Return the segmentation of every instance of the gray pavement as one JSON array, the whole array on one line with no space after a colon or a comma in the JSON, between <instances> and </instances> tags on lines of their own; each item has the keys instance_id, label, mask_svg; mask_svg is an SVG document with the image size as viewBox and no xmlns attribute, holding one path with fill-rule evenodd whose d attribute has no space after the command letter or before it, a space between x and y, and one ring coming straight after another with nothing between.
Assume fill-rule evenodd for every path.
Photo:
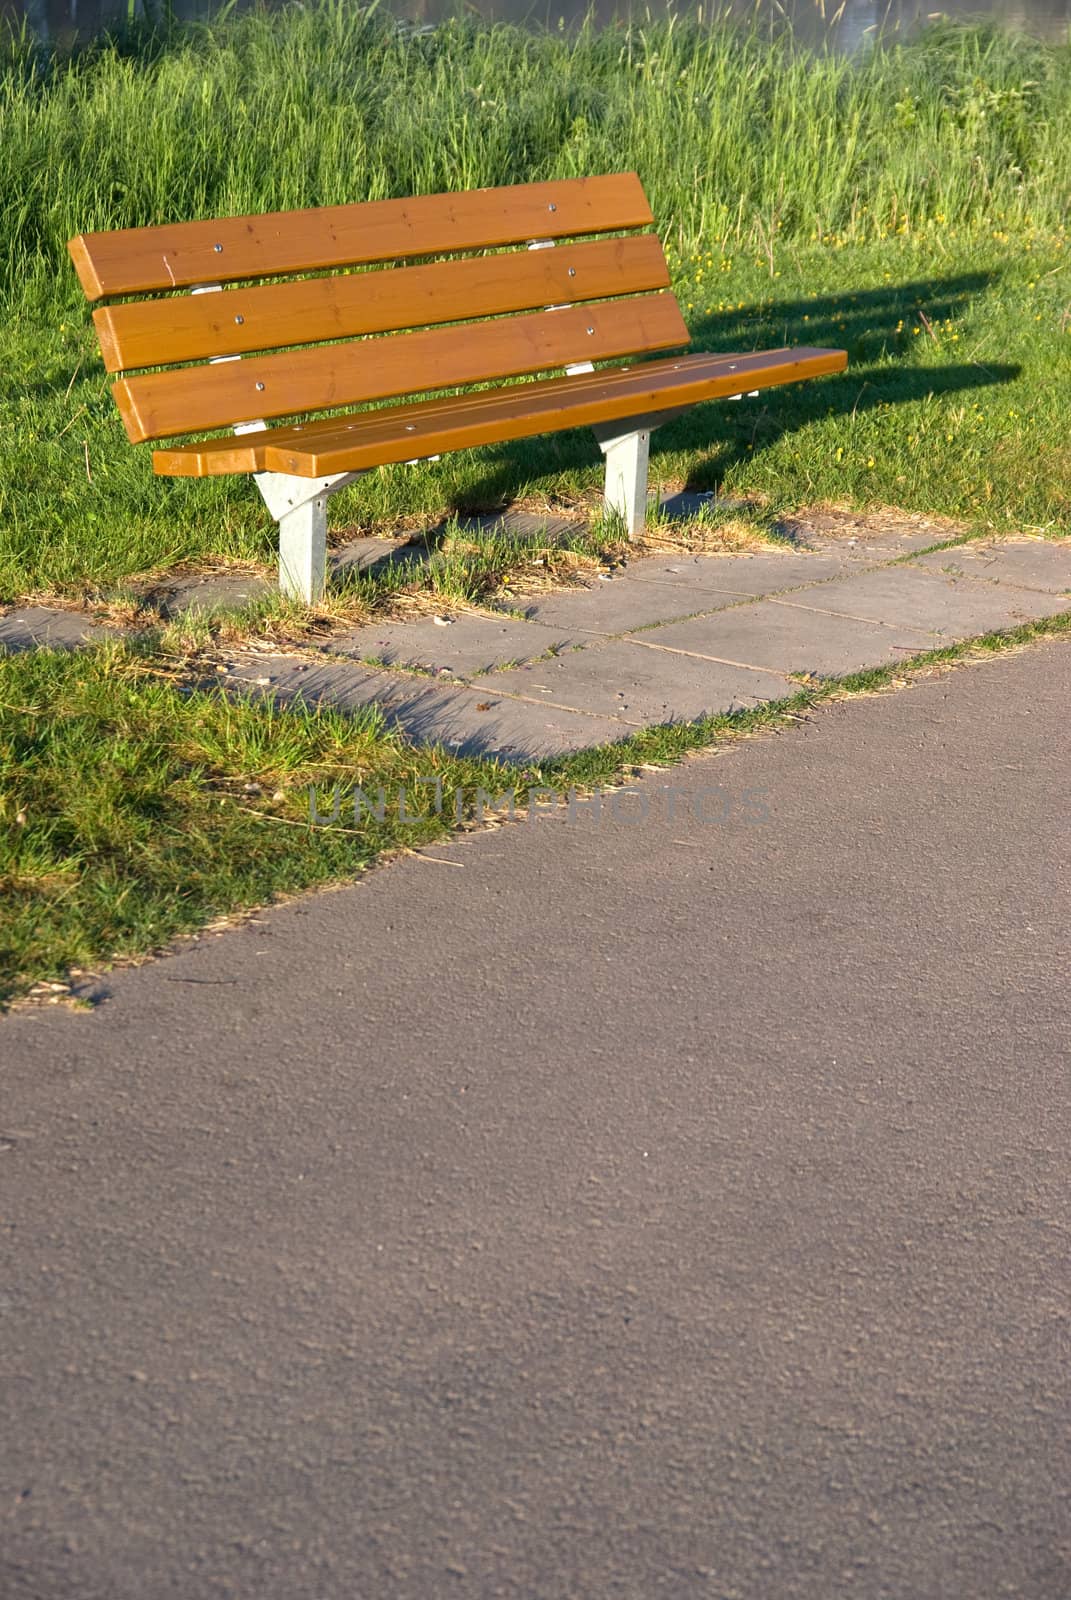
<instances>
[{"instance_id":1,"label":"gray pavement","mask_svg":"<svg viewBox=\"0 0 1071 1600\"><path fill-rule=\"evenodd\" d=\"M236 650L217 680L231 690L354 708L374 705L410 738L447 744L459 753L496 756L525 763L624 738L640 726L686 721L786 698L799 690L799 676L818 679L894 664L926 651L1071 610L1071 540L1013 539L931 549L943 534L923 519L901 516L858 537L833 536L819 524L787 528L796 544L737 553L649 555L586 583L516 598L506 605L333 630L300 651ZM0 649L31 648L44 641L75 648L93 636L80 615L37 609L0 615ZM247 598L258 580L240 575L174 578L153 590L153 604L168 615L196 604L208 612L238 585ZM336 564L372 568L437 558L419 541L358 539L336 555ZM552 537L544 518L514 512L501 524L514 540Z\"/></svg>"},{"instance_id":2,"label":"gray pavement","mask_svg":"<svg viewBox=\"0 0 1071 1600\"><path fill-rule=\"evenodd\" d=\"M1056 640L873 698L823 706L805 725L641 778L633 795L457 841L191 944L171 958L103 978L95 1013L23 1012L2 1024L0 1159L6 1270L0 1294L0 1591L6 1600L429 1600L452 1596L741 1600L1060 1600L1071 1592L1071 1480L1068 1423L1068 719L1071 643Z\"/></svg>"},{"instance_id":3,"label":"gray pavement","mask_svg":"<svg viewBox=\"0 0 1071 1600\"><path fill-rule=\"evenodd\" d=\"M624 571L510 603L518 615L470 611L393 624L375 623L326 637L320 648L336 661L312 673L296 655L237 653L229 663L228 684L250 683L269 696L351 706L374 703L409 736L448 744L460 752L538 760L624 737L641 727L700 718L787 698L798 691L800 675L814 680L888 665L980 634L1071 611L1071 543L1024 539L929 551L936 530L908 523L871 539L812 538L808 546L733 554L650 556L630 561Z\"/></svg>"},{"instance_id":4,"label":"gray pavement","mask_svg":"<svg viewBox=\"0 0 1071 1600\"><path fill-rule=\"evenodd\" d=\"M15 652L34 648L75 649L88 644L102 642L114 634L90 622L83 613L39 606L12 607L0 615L0 653Z\"/></svg>"}]
</instances>

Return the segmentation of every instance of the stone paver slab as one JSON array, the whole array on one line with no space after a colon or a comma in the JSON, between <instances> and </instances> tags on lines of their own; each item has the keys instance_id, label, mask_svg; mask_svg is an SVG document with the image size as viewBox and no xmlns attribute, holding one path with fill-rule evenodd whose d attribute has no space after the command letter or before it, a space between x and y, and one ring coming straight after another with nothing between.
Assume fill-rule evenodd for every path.
<instances>
[{"instance_id":1,"label":"stone paver slab","mask_svg":"<svg viewBox=\"0 0 1071 1600\"><path fill-rule=\"evenodd\" d=\"M947 575L964 576L1057 594L1071 593L1071 541L1019 540L958 546L949 551L935 551L918 559L915 565Z\"/></svg>"},{"instance_id":2,"label":"stone paver slab","mask_svg":"<svg viewBox=\"0 0 1071 1600\"><path fill-rule=\"evenodd\" d=\"M178 575L161 581L142 593L142 603L156 610L165 620L196 612L210 613L225 609L237 609L259 599L265 598L277 592L277 582L251 574L218 573L201 575Z\"/></svg>"},{"instance_id":3,"label":"stone paver slab","mask_svg":"<svg viewBox=\"0 0 1071 1600\"><path fill-rule=\"evenodd\" d=\"M627 576L631 579L698 593L706 591L729 592L749 596L760 596L823 581L841 574L847 565L847 557L834 548L821 552L775 551L647 557L628 563ZM692 610L707 609L697 604Z\"/></svg>"},{"instance_id":4,"label":"stone paver slab","mask_svg":"<svg viewBox=\"0 0 1071 1600\"><path fill-rule=\"evenodd\" d=\"M637 642L774 671L838 675L901 661L940 644L939 635L902 626L895 627L776 604L765 600L744 607L647 630L636 636Z\"/></svg>"},{"instance_id":5,"label":"stone paver slab","mask_svg":"<svg viewBox=\"0 0 1071 1600\"><path fill-rule=\"evenodd\" d=\"M659 511L674 522L693 522L703 513L719 510L745 512L751 506L747 500L737 496L722 496L713 491L684 490L662 496L659 502Z\"/></svg>"},{"instance_id":6,"label":"stone paver slab","mask_svg":"<svg viewBox=\"0 0 1071 1600\"><path fill-rule=\"evenodd\" d=\"M509 510L504 512L485 514L461 519L460 526L464 531L479 535L492 535L525 544L557 544L583 530L585 519L565 517L551 512L542 513L519 510Z\"/></svg>"},{"instance_id":7,"label":"stone paver slab","mask_svg":"<svg viewBox=\"0 0 1071 1600\"><path fill-rule=\"evenodd\" d=\"M839 539L816 538L813 548L820 553L835 553L841 556L851 571L864 566L882 566L919 551L927 550L945 540L949 541L956 537L954 532L932 528L921 528Z\"/></svg>"},{"instance_id":8,"label":"stone paver slab","mask_svg":"<svg viewBox=\"0 0 1071 1600\"><path fill-rule=\"evenodd\" d=\"M434 556L421 539L408 537L393 539L366 537L353 540L328 554L332 577L342 577L358 572L385 571L391 567L428 564Z\"/></svg>"},{"instance_id":9,"label":"stone paver slab","mask_svg":"<svg viewBox=\"0 0 1071 1600\"><path fill-rule=\"evenodd\" d=\"M641 727L675 721L693 721L711 713L743 708L790 695L796 688L786 678L771 673L645 647L629 640L611 640L528 667L502 672L474 683L474 687L486 692L503 691L598 716L616 716Z\"/></svg>"},{"instance_id":10,"label":"stone paver slab","mask_svg":"<svg viewBox=\"0 0 1071 1600\"><path fill-rule=\"evenodd\" d=\"M828 548L832 546L851 546L861 553L866 549L904 554L909 549L923 549L950 541L965 531L964 526L943 518L935 519L916 513L891 510L858 511L827 506L811 508L779 518L775 525L777 530L794 542L813 548Z\"/></svg>"},{"instance_id":11,"label":"stone paver slab","mask_svg":"<svg viewBox=\"0 0 1071 1600\"><path fill-rule=\"evenodd\" d=\"M966 639L976 634L1017 625L1071 609L1066 598L1020 589L1004 588L969 578L951 579L909 564L865 572L772 602L781 606L805 607L876 622L922 629L941 635L943 642Z\"/></svg>"},{"instance_id":12,"label":"stone paver slab","mask_svg":"<svg viewBox=\"0 0 1071 1600\"><path fill-rule=\"evenodd\" d=\"M556 650L591 641L590 634L505 617L462 613L441 624L426 616L410 622L386 622L365 626L324 640L317 646L326 653L394 666L412 667L464 676L483 673L499 667L526 662Z\"/></svg>"},{"instance_id":13,"label":"stone paver slab","mask_svg":"<svg viewBox=\"0 0 1071 1600\"><path fill-rule=\"evenodd\" d=\"M415 741L443 744L461 754L499 757L513 761L540 760L624 738L630 730L626 723L461 687L450 687L411 676L340 663L314 665L292 657L271 656L239 661L223 683L230 688L246 687L286 704L299 700L311 705L328 705L348 711L375 706L387 721Z\"/></svg>"},{"instance_id":14,"label":"stone paver slab","mask_svg":"<svg viewBox=\"0 0 1071 1600\"><path fill-rule=\"evenodd\" d=\"M738 604L749 597L741 592L720 592L709 586L652 582L634 578L630 569L626 574L580 588L555 592L538 598L518 597L516 606L526 618L550 626L588 634L616 635L644 626L726 606Z\"/></svg>"},{"instance_id":15,"label":"stone paver slab","mask_svg":"<svg viewBox=\"0 0 1071 1600\"><path fill-rule=\"evenodd\" d=\"M0 615L0 652L13 653L34 648L75 649L90 643L122 637L113 631L93 624L81 613L42 607L27 607L14 609Z\"/></svg>"}]
</instances>

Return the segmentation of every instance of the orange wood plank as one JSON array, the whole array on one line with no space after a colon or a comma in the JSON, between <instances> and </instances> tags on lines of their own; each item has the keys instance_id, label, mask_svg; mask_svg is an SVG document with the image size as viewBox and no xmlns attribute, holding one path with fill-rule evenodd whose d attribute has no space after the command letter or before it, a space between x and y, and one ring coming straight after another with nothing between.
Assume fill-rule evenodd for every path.
<instances>
[{"instance_id":1,"label":"orange wood plank","mask_svg":"<svg viewBox=\"0 0 1071 1600\"><path fill-rule=\"evenodd\" d=\"M299 414L447 387L459 387L589 360L606 360L638 352L687 345L688 333L676 300L667 293L332 345L326 345L118 380L113 392L132 442L216 428L249 420Z\"/></svg>"},{"instance_id":2,"label":"orange wood plank","mask_svg":"<svg viewBox=\"0 0 1071 1600\"><path fill-rule=\"evenodd\" d=\"M651 226L653 218L636 173L625 173L500 188L326 207L307 210L84 234L69 241L68 248L88 299L268 276L281 276L379 261L479 250L539 238L557 238Z\"/></svg>"},{"instance_id":3,"label":"orange wood plank","mask_svg":"<svg viewBox=\"0 0 1071 1600\"><path fill-rule=\"evenodd\" d=\"M799 347L744 355L693 354L582 375L517 384L463 396L444 396L414 405L390 406L348 417L327 419L262 433L154 450L154 470L164 475L201 476L240 472L274 471L312 477L365 468L580 426L607 422L840 372L848 365L845 351Z\"/></svg>"},{"instance_id":4,"label":"orange wood plank","mask_svg":"<svg viewBox=\"0 0 1071 1600\"><path fill-rule=\"evenodd\" d=\"M216 294L184 295L97 308L93 316L108 371L172 364L226 354L251 352L522 311L537 307L637 293L668 287L669 273L657 235L571 242L555 250L521 251L332 277L228 289Z\"/></svg>"}]
</instances>

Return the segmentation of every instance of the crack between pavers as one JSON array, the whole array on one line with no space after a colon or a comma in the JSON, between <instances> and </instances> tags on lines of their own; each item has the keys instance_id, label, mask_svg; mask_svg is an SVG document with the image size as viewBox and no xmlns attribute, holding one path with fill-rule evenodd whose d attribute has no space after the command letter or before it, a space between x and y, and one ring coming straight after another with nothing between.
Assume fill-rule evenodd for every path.
<instances>
[{"instance_id":1,"label":"crack between pavers","mask_svg":"<svg viewBox=\"0 0 1071 1600\"><path fill-rule=\"evenodd\" d=\"M597 637L615 640L631 640L638 634L666 627L723 615L747 605L755 605L765 601L789 605L793 602L778 601L777 596L808 591L824 584L850 580L840 573L815 582L760 594L740 595L737 603L659 619L613 634L602 634ZM821 608L801 606L797 608L817 611L825 615L836 616L849 614L825 611ZM737 590L719 592L738 594ZM899 624L882 624L882 626L902 626ZM862 622L870 619L853 618ZM917 629L924 632L933 630Z\"/></svg>"},{"instance_id":2,"label":"crack between pavers","mask_svg":"<svg viewBox=\"0 0 1071 1600\"><path fill-rule=\"evenodd\" d=\"M930 634L936 639L938 647L973 637L977 634L977 626L970 623L968 633L948 635L941 630L926 627L920 623L906 622L899 620L890 622L868 616L806 605L800 603L767 597L774 604L789 609L801 609L829 617L855 621L892 630L907 629ZM1023 626L1036 619L1014 615L1005 622L993 624L984 631L998 631L1003 628Z\"/></svg>"},{"instance_id":3,"label":"crack between pavers","mask_svg":"<svg viewBox=\"0 0 1071 1600\"><path fill-rule=\"evenodd\" d=\"M906 623L900 621L890 622L868 616L831 610L814 606L807 606L797 602L782 600L767 596L771 603L789 609L803 609L815 614L846 620L851 620L891 630L909 628L919 632L930 633L941 642L946 642L936 629L928 629L918 624Z\"/></svg>"},{"instance_id":4,"label":"crack between pavers","mask_svg":"<svg viewBox=\"0 0 1071 1600\"><path fill-rule=\"evenodd\" d=\"M1053 591L1023 582L1016 582L1003 578L990 578L982 574L959 571L954 573L941 569L937 571L929 567L924 567L917 561L908 560L898 564L911 566L932 576L940 576L953 583L965 581L984 584L991 588L1008 589L1058 598L1071 598L1071 587L1063 591Z\"/></svg>"},{"instance_id":5,"label":"crack between pavers","mask_svg":"<svg viewBox=\"0 0 1071 1600\"><path fill-rule=\"evenodd\" d=\"M568 604L571 600L598 591L595 584L571 589L551 591L549 598L553 601ZM734 589L709 587L699 594L731 596L737 603L744 604L766 597ZM662 589L674 594L680 594L683 585L665 583L660 579L636 579L652 589ZM529 616L517 616L513 613L502 612L516 620L546 628L560 625L555 623L549 623L542 618ZM685 616L674 616L670 618L661 618L640 626L659 626L664 621L690 620L692 616L706 614L703 609ZM578 632L590 632L599 637L620 637L621 635L586 627L582 624L568 624L576 627ZM806 584L787 587L777 593L791 592L794 587L810 587ZM733 609L729 605L706 609ZM522 600L531 597L517 596ZM833 581L824 579L817 582ZM539 600L532 600L533 605Z\"/></svg>"},{"instance_id":6,"label":"crack between pavers","mask_svg":"<svg viewBox=\"0 0 1071 1600\"><path fill-rule=\"evenodd\" d=\"M741 597L736 604L698 610L687 614L669 616L638 625L630 629L624 629L617 633L604 635L601 637L618 640L629 638L635 633L646 632L665 626L676 625L730 612L756 602L766 596L749 596Z\"/></svg>"},{"instance_id":7,"label":"crack between pavers","mask_svg":"<svg viewBox=\"0 0 1071 1600\"><path fill-rule=\"evenodd\" d=\"M634 573L630 574L636 582L641 582L650 587L664 589L674 592L679 592L683 585L667 582L661 579L649 578ZM749 592L721 586L711 586L705 589L705 593L734 595L742 598L751 598ZM629 572L627 567L624 575L628 576ZM588 589L594 587L589 584Z\"/></svg>"},{"instance_id":8,"label":"crack between pavers","mask_svg":"<svg viewBox=\"0 0 1071 1600\"><path fill-rule=\"evenodd\" d=\"M476 698L489 696L522 705L550 709L591 720L614 722L625 728L645 728L659 725L644 718L627 717L611 710L591 710L554 699L495 688L486 682L482 685L456 681L449 685L435 685L445 690ZM236 676L222 681L223 685L243 683L247 686L262 688L274 697L287 693L300 693L301 685L261 685ZM400 702L385 697L368 704L378 704L385 713L397 713L404 708L404 700ZM768 669L751 667L747 669L783 678L788 691L795 687L785 674ZM659 646L646 646L686 657L690 653ZM744 667L743 663L728 662L730 666ZM717 661L721 658L699 658ZM374 674L377 669L365 669Z\"/></svg>"},{"instance_id":9,"label":"crack between pavers","mask_svg":"<svg viewBox=\"0 0 1071 1600\"><path fill-rule=\"evenodd\" d=\"M867 567L863 573L846 575L843 571L799 584L789 585L780 590L765 591L759 594L727 589L710 589L705 593L731 595L735 597L735 604L703 609L684 615L661 618L618 633L604 633L601 637L618 639L639 632L730 611L766 600L777 602L778 596L804 592L839 582L851 582L855 576L862 577L896 563L886 563L881 567ZM650 586L678 590L680 586L660 584L659 580L643 579ZM828 616L842 613L827 612ZM813 607L804 609L822 610ZM855 620L870 620L859 617Z\"/></svg>"},{"instance_id":10,"label":"crack between pavers","mask_svg":"<svg viewBox=\"0 0 1071 1600\"><path fill-rule=\"evenodd\" d=\"M622 642L633 643L642 647L680 656L729 665L736 668L784 678L786 682L791 683L789 674L793 669L773 668L704 653L627 637Z\"/></svg>"},{"instance_id":11,"label":"crack between pavers","mask_svg":"<svg viewBox=\"0 0 1071 1600\"><path fill-rule=\"evenodd\" d=\"M429 682L445 693L469 697L474 701L489 696L517 703L553 709L593 720L614 721L625 727L647 727L644 721L635 722L610 711L592 711L560 702L457 681L445 685L435 680L422 679L416 674L412 674L413 680ZM239 686L258 688L275 698L288 694L300 694L302 686L301 682L284 684L258 683L255 679L234 675L216 679L220 687ZM400 712L408 702L403 689L401 699L392 699L389 694L363 704L378 706L385 712ZM383 669L364 669L368 675L385 675ZM315 703L331 703L325 696L325 701Z\"/></svg>"},{"instance_id":12,"label":"crack between pavers","mask_svg":"<svg viewBox=\"0 0 1071 1600\"><path fill-rule=\"evenodd\" d=\"M512 658L501 663L489 662L469 668L411 661L388 661L380 657L356 656L322 647L313 647L309 656L292 656L312 666L330 664L381 673L391 672L425 682L435 683L443 687L464 686L474 678L536 665L559 658L573 650L588 648L588 643L600 643L606 636L593 634L592 640L581 643L572 642L548 648L536 656Z\"/></svg>"},{"instance_id":13,"label":"crack between pavers","mask_svg":"<svg viewBox=\"0 0 1071 1600\"><path fill-rule=\"evenodd\" d=\"M591 711L554 700L540 698L536 699L526 695L499 690L479 690L466 685L475 693L493 694L501 698L524 704L545 707L598 720L616 721L623 726L643 728L662 726L667 718L660 722L653 722L643 718L635 720L611 711ZM687 722L699 721L708 716L724 714L718 711L708 710L695 717L686 717L679 720ZM769 669L757 668L749 670L762 671L771 676L785 677L786 684L789 689L798 688L783 674L769 671ZM768 703L764 697L758 696L754 697L755 705ZM684 655L687 652L666 652ZM741 665L736 663L726 663L733 665ZM655 646L650 648L664 648Z\"/></svg>"},{"instance_id":14,"label":"crack between pavers","mask_svg":"<svg viewBox=\"0 0 1071 1600\"><path fill-rule=\"evenodd\" d=\"M743 595L736 591L708 591L708 593L730 593L737 597L735 604L702 609L689 613L665 615L647 622L615 631L590 629L574 624L576 633L590 633L590 640L571 644L558 653L563 655L566 649L580 650L589 648L593 644L628 639L632 634L671 625L693 621L712 615L720 615L769 597L765 595ZM507 667L493 670L511 670ZM523 619L530 622L536 619Z\"/></svg>"},{"instance_id":15,"label":"crack between pavers","mask_svg":"<svg viewBox=\"0 0 1071 1600\"><path fill-rule=\"evenodd\" d=\"M850 581L852 575L841 572L821 578L808 579L801 582L787 585L782 589L770 591L762 595L753 595L748 592L727 588L715 588L707 592L740 594L751 600L767 598L772 594L789 593L838 581ZM870 573L910 562L916 556L930 551L903 553L899 555L887 555L884 559L871 562L865 559L860 563L863 572ZM678 589L680 585L668 584L663 579L646 578L642 574L634 573L636 580L655 586ZM817 558L828 556L834 553L835 548L814 551ZM935 551L945 547L938 544L930 548ZM776 555L765 558L776 561ZM798 556L801 552L789 552Z\"/></svg>"},{"instance_id":16,"label":"crack between pavers","mask_svg":"<svg viewBox=\"0 0 1071 1600\"><path fill-rule=\"evenodd\" d=\"M528 695L486 687L482 688L467 684L457 686L473 694L491 695L518 703L552 709L596 720L604 720L615 721L626 727L646 727L652 725L643 720L635 721L612 711L591 711L551 699L537 698Z\"/></svg>"},{"instance_id":17,"label":"crack between pavers","mask_svg":"<svg viewBox=\"0 0 1071 1600\"><path fill-rule=\"evenodd\" d=\"M921 566L917 561L913 563L909 561L901 564L907 566L911 566L930 577L941 579L952 587L962 584L984 587L991 591L1007 589L1016 592L1047 595L1051 598L1062 598L1071 595L1071 590L1061 592L1035 588L1027 584L1001 579L988 578L981 575L965 572L948 573L942 570L935 571L931 568Z\"/></svg>"}]
</instances>

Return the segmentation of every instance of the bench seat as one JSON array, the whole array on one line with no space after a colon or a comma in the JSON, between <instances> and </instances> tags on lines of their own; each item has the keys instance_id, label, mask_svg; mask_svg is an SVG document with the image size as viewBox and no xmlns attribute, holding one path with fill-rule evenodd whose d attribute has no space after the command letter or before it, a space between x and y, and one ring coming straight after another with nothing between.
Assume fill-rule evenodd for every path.
<instances>
[{"instance_id":1,"label":"bench seat","mask_svg":"<svg viewBox=\"0 0 1071 1600\"><path fill-rule=\"evenodd\" d=\"M569 428L627 421L635 429L643 416L685 409L703 401L726 398L840 371L845 363L840 351L796 347L752 355L691 354L663 360L437 398L412 405L388 405L366 412L153 451L154 468L159 474L198 477L218 474L276 472L311 477L369 470L376 467Z\"/></svg>"},{"instance_id":2,"label":"bench seat","mask_svg":"<svg viewBox=\"0 0 1071 1600\"><path fill-rule=\"evenodd\" d=\"M606 502L633 536L644 523L650 432L691 405L839 372L847 363L843 350L793 349L737 354L682 353L690 339L657 235L649 205L635 172L492 189L80 235L68 247L88 299L103 302L93 313L106 368L116 376L113 394L131 443L152 441L154 471L171 477L250 473L279 526L280 584L285 593L312 602L322 594L326 567L326 508L329 495L373 467L590 425L606 458Z\"/></svg>"}]
</instances>

